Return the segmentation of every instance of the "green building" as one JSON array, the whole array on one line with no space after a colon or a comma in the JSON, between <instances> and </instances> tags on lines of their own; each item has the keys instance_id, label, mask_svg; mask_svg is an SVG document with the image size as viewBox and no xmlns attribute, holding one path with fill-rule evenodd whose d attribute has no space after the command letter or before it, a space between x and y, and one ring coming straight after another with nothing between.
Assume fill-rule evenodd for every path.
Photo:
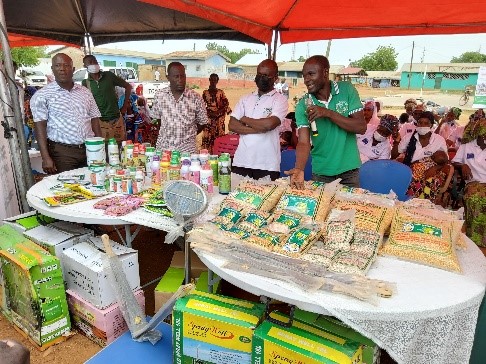
<instances>
[{"instance_id":1,"label":"green building","mask_svg":"<svg viewBox=\"0 0 486 364\"><path fill-rule=\"evenodd\" d=\"M474 89L477 81L479 68L481 66L486 66L486 64L480 63L413 63L410 68L410 63L405 63L401 69L401 74L400 87L403 89L409 89L440 90L464 90L466 86Z\"/></svg>"}]
</instances>

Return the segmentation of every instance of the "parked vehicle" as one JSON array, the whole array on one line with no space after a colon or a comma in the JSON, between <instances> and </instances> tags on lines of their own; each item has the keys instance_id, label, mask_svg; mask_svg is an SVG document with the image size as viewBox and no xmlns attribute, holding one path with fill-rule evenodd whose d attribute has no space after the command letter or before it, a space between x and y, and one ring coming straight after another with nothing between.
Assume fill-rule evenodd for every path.
<instances>
[{"instance_id":1,"label":"parked vehicle","mask_svg":"<svg viewBox=\"0 0 486 364\"><path fill-rule=\"evenodd\" d=\"M137 72L134 68L128 67L101 67L101 70L106 71L110 71L114 73L118 76L130 83L131 82L138 82L138 76ZM73 77L75 83L81 84L82 80L87 79L88 73L86 68L82 68L74 72Z\"/></svg>"},{"instance_id":2,"label":"parked vehicle","mask_svg":"<svg viewBox=\"0 0 486 364\"><path fill-rule=\"evenodd\" d=\"M44 74L43 72L31 69L25 69L21 71L21 76L26 86L42 87L46 85L47 83L47 78Z\"/></svg>"}]
</instances>

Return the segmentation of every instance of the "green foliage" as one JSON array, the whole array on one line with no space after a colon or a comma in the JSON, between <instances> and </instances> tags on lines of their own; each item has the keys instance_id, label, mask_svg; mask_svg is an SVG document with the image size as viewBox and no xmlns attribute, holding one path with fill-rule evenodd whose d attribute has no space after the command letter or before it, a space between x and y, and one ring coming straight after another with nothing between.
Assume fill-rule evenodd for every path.
<instances>
[{"instance_id":1,"label":"green foliage","mask_svg":"<svg viewBox=\"0 0 486 364\"><path fill-rule=\"evenodd\" d=\"M248 54L258 54L261 53L257 50L252 50L248 48L243 49L238 52L231 51L225 46L218 45L216 42L211 42L206 45L206 49L209 50L215 50L229 58L231 61L231 63L235 63L245 55Z\"/></svg>"},{"instance_id":2,"label":"green foliage","mask_svg":"<svg viewBox=\"0 0 486 364\"><path fill-rule=\"evenodd\" d=\"M297 61L300 62L305 62L306 60L307 59L303 56L300 56Z\"/></svg>"},{"instance_id":3,"label":"green foliage","mask_svg":"<svg viewBox=\"0 0 486 364\"><path fill-rule=\"evenodd\" d=\"M482 54L479 52L466 52L457 57L453 57L450 62L453 63L485 63L486 61L486 54Z\"/></svg>"},{"instance_id":4,"label":"green foliage","mask_svg":"<svg viewBox=\"0 0 486 364\"><path fill-rule=\"evenodd\" d=\"M11 53L13 60L17 63L19 67L25 66L30 67L35 66L39 64L39 58L43 58L47 57L46 51L47 47L17 47L11 49Z\"/></svg>"},{"instance_id":5,"label":"green foliage","mask_svg":"<svg viewBox=\"0 0 486 364\"><path fill-rule=\"evenodd\" d=\"M393 46L379 46L376 51L368 54L363 57L359 60L351 63L350 66L362 68L367 71L394 71L398 68L398 64L396 60L397 54Z\"/></svg>"}]
</instances>

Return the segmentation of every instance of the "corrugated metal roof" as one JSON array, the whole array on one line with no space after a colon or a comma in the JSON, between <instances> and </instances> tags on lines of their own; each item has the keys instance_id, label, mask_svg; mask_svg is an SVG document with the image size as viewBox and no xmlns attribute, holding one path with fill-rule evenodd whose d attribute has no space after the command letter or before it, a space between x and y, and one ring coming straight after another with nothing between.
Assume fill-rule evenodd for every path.
<instances>
[{"instance_id":1,"label":"corrugated metal roof","mask_svg":"<svg viewBox=\"0 0 486 364\"><path fill-rule=\"evenodd\" d=\"M367 75L366 71L364 69L356 67L345 67L339 71L339 74L344 75L359 75L357 74L363 75Z\"/></svg>"},{"instance_id":2,"label":"corrugated metal roof","mask_svg":"<svg viewBox=\"0 0 486 364\"><path fill-rule=\"evenodd\" d=\"M151 53L125 50L121 49L116 49L97 47L92 48L92 52L95 56L96 54L107 55L113 55L126 56L137 57L145 59L160 60L164 57L162 54Z\"/></svg>"},{"instance_id":3,"label":"corrugated metal roof","mask_svg":"<svg viewBox=\"0 0 486 364\"><path fill-rule=\"evenodd\" d=\"M412 72L416 72L423 73L424 71L429 72L435 72L458 73L462 74L467 73L478 73L480 66L486 66L486 64L482 63L412 63ZM401 72L409 72L410 68L410 63L406 63L401 67Z\"/></svg>"},{"instance_id":4,"label":"corrugated metal roof","mask_svg":"<svg viewBox=\"0 0 486 364\"><path fill-rule=\"evenodd\" d=\"M371 78L381 79L400 80L401 78L401 72L399 71L367 71L368 77Z\"/></svg>"},{"instance_id":5,"label":"corrugated metal roof","mask_svg":"<svg viewBox=\"0 0 486 364\"><path fill-rule=\"evenodd\" d=\"M215 55L219 55L225 59L226 61L230 61L230 59L217 51L213 50L208 50L204 51L178 51L170 53L167 54L162 57L167 60L174 59L194 59L205 60L210 58L214 56Z\"/></svg>"}]
</instances>

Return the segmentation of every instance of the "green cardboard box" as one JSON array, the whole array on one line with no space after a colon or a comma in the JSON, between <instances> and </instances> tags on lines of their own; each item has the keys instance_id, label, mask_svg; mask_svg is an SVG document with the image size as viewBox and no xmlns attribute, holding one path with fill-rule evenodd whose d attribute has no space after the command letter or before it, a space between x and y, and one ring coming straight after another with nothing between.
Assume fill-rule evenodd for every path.
<instances>
[{"instance_id":1,"label":"green cardboard box","mask_svg":"<svg viewBox=\"0 0 486 364\"><path fill-rule=\"evenodd\" d=\"M333 317L321 315L298 309L296 309L294 315L295 318L301 321L307 322L335 335L355 341L359 343L363 346L363 364L380 364L380 356L381 352L379 346L370 339L364 336L337 319Z\"/></svg>"},{"instance_id":2,"label":"green cardboard box","mask_svg":"<svg viewBox=\"0 0 486 364\"><path fill-rule=\"evenodd\" d=\"M16 244L25 242L29 241L19 231L10 225L7 224L0 226L0 250L7 249ZM1 268L2 264L0 259L0 310L10 321L10 313L8 308L6 304L6 300L3 275Z\"/></svg>"},{"instance_id":3,"label":"green cardboard box","mask_svg":"<svg viewBox=\"0 0 486 364\"><path fill-rule=\"evenodd\" d=\"M252 338L254 329L262 319L266 307L262 304L250 302L222 296L218 296L207 293L200 296L197 292L177 300L173 312L173 363L182 364L191 364L195 363L202 364L250 364L251 360Z\"/></svg>"},{"instance_id":4,"label":"green cardboard box","mask_svg":"<svg viewBox=\"0 0 486 364\"><path fill-rule=\"evenodd\" d=\"M30 229L40 226L42 221L42 224L49 224L56 221L56 219L51 218L47 216L41 214L37 214L36 210L5 219L2 222L3 225L7 225L13 228L20 233L22 233Z\"/></svg>"},{"instance_id":5,"label":"green cardboard box","mask_svg":"<svg viewBox=\"0 0 486 364\"><path fill-rule=\"evenodd\" d=\"M208 292L208 271L203 271L200 275L196 282L196 284L195 288L197 291ZM213 280L217 280L216 281L213 285L213 292L210 293L218 293L219 289L220 280L216 274L213 274Z\"/></svg>"},{"instance_id":6,"label":"green cardboard box","mask_svg":"<svg viewBox=\"0 0 486 364\"><path fill-rule=\"evenodd\" d=\"M297 322L290 327L285 327L266 320L254 332L253 340L252 361L253 364L283 364L294 363L317 364L362 364L362 348L358 343L344 340L338 343L325 337L327 333L325 333L310 325L303 324L301 329L296 326ZM303 330L307 328L311 331Z\"/></svg>"},{"instance_id":7,"label":"green cardboard box","mask_svg":"<svg viewBox=\"0 0 486 364\"><path fill-rule=\"evenodd\" d=\"M14 244L9 248L0 250L0 258L4 281L6 305L10 313L12 322L22 330L39 346L49 345L57 341L65 333L70 331L70 321L64 285L59 260L31 241Z\"/></svg>"}]
</instances>

